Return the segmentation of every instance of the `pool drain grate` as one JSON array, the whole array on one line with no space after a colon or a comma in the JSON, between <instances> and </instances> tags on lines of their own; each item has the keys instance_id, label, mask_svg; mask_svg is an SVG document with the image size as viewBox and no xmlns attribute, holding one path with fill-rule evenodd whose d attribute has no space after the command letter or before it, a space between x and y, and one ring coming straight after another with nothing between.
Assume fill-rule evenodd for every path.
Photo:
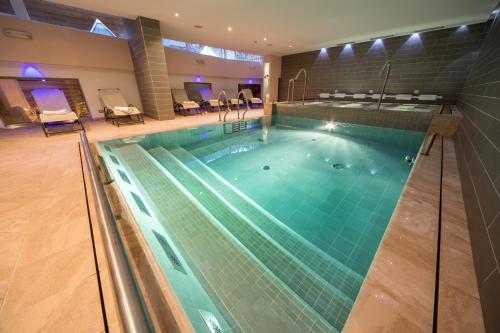
<instances>
[{"instance_id":1,"label":"pool drain grate","mask_svg":"<svg viewBox=\"0 0 500 333\"><path fill-rule=\"evenodd\" d=\"M266 170L270 170L270 166L266 165L265 164L262 168L262 169L268 171Z\"/></svg>"},{"instance_id":2,"label":"pool drain grate","mask_svg":"<svg viewBox=\"0 0 500 333\"><path fill-rule=\"evenodd\" d=\"M338 170L344 169L345 167L345 165L341 163L335 163L331 166L335 169Z\"/></svg>"}]
</instances>

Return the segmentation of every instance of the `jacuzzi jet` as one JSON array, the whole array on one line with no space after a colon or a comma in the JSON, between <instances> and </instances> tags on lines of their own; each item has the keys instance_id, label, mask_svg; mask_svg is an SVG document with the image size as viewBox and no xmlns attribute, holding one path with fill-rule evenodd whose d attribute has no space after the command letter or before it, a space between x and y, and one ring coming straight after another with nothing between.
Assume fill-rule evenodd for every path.
<instances>
[{"instance_id":1,"label":"jacuzzi jet","mask_svg":"<svg viewBox=\"0 0 500 333\"><path fill-rule=\"evenodd\" d=\"M338 170L344 169L345 167L345 165L341 163L335 163L331 166L335 169Z\"/></svg>"},{"instance_id":2,"label":"jacuzzi jet","mask_svg":"<svg viewBox=\"0 0 500 333\"><path fill-rule=\"evenodd\" d=\"M312 139L312 141L316 141L316 139Z\"/></svg>"},{"instance_id":3,"label":"jacuzzi jet","mask_svg":"<svg viewBox=\"0 0 500 333\"><path fill-rule=\"evenodd\" d=\"M261 168L264 170L270 170L270 166L266 165L265 165Z\"/></svg>"},{"instance_id":4,"label":"jacuzzi jet","mask_svg":"<svg viewBox=\"0 0 500 333\"><path fill-rule=\"evenodd\" d=\"M410 166L411 166L415 163L415 159L409 155L408 154L405 158L405 162Z\"/></svg>"},{"instance_id":5,"label":"jacuzzi jet","mask_svg":"<svg viewBox=\"0 0 500 333\"><path fill-rule=\"evenodd\" d=\"M261 138L258 138L257 141L261 142L265 141Z\"/></svg>"}]
</instances>

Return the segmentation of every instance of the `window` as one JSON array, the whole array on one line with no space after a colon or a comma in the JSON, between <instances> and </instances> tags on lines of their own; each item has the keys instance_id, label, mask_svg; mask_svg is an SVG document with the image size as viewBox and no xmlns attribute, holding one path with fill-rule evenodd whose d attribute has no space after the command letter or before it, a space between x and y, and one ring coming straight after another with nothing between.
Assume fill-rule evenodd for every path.
<instances>
[{"instance_id":1,"label":"window","mask_svg":"<svg viewBox=\"0 0 500 333\"><path fill-rule=\"evenodd\" d=\"M116 37L116 35L105 25L98 19L96 19L90 31L91 32L104 35Z\"/></svg>"},{"instance_id":2,"label":"window","mask_svg":"<svg viewBox=\"0 0 500 333\"><path fill-rule=\"evenodd\" d=\"M259 62L263 62L263 57L259 55L250 54L242 52L213 47L205 45L198 44L179 41L168 39L163 39L163 43L165 47L177 49L189 52L222 58L230 60L248 61Z\"/></svg>"}]
</instances>

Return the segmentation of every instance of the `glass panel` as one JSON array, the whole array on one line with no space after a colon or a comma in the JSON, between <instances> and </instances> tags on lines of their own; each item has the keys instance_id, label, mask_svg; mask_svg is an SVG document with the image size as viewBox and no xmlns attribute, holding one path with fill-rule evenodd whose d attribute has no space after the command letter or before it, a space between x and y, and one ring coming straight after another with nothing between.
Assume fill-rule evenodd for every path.
<instances>
[{"instance_id":1,"label":"glass panel","mask_svg":"<svg viewBox=\"0 0 500 333\"><path fill-rule=\"evenodd\" d=\"M263 57L259 55L250 54L226 49L213 47L205 45L193 43L189 43L181 41L177 41L169 39L163 39L163 44L165 47L178 49L190 52L232 60L263 62Z\"/></svg>"}]
</instances>

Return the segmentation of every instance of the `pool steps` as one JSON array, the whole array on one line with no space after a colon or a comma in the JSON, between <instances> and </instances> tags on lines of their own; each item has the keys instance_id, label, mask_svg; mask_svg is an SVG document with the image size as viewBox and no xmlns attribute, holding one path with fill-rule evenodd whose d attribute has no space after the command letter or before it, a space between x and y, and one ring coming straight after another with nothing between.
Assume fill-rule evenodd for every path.
<instances>
[{"instance_id":1,"label":"pool steps","mask_svg":"<svg viewBox=\"0 0 500 333\"><path fill-rule=\"evenodd\" d=\"M234 324L242 331L269 332L338 332L343 324L336 327L329 323L277 278L249 251L240 244L197 200L193 195L185 190L182 184L143 148L135 143L115 148L115 152L137 185L139 190L151 205L155 214L166 230L175 240L182 255L199 277L202 277L210 292L214 295L219 306L225 309Z\"/></svg>"},{"instance_id":2,"label":"pool steps","mask_svg":"<svg viewBox=\"0 0 500 333\"><path fill-rule=\"evenodd\" d=\"M313 271L353 300L356 298L358 292L362 285L363 279L360 275L324 252L292 230L240 191L186 150L179 146L168 147L168 151L173 154L176 158L187 166L193 172L218 193L227 201L255 224L259 228L267 234Z\"/></svg>"},{"instance_id":3,"label":"pool steps","mask_svg":"<svg viewBox=\"0 0 500 333\"><path fill-rule=\"evenodd\" d=\"M338 328L343 326L346 320L354 300L317 274L272 238L255 225L243 214L229 203L224 197L214 190L169 151L162 147L156 147L147 151L169 172L181 183L184 188L188 191L239 241L282 281L329 322ZM276 234L284 235L283 231ZM267 219L267 223L271 222Z\"/></svg>"},{"instance_id":4,"label":"pool steps","mask_svg":"<svg viewBox=\"0 0 500 333\"><path fill-rule=\"evenodd\" d=\"M197 276L201 277L211 293L215 296L215 302L228 314L230 322L244 332L309 332L339 332L277 278L227 231L178 181L145 150L136 143L115 148L116 153L136 184L141 193L151 205L153 211L168 233L175 236L174 243Z\"/></svg>"}]
</instances>

